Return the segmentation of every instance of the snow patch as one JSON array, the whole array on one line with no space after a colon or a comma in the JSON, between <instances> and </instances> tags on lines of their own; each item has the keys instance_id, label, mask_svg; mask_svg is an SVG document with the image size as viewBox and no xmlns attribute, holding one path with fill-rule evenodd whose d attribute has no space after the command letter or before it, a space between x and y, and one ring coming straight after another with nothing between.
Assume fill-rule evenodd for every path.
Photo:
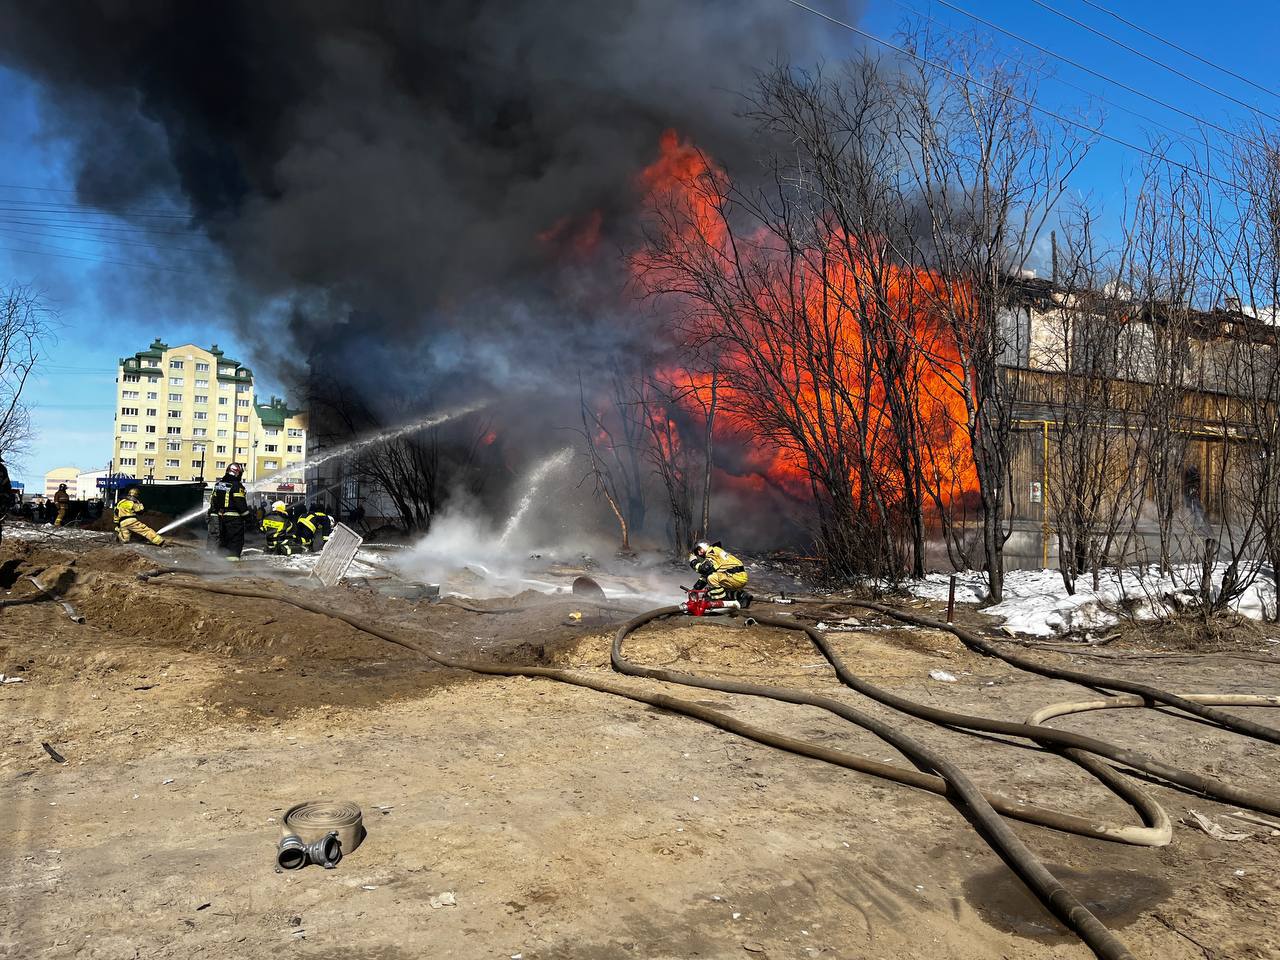
<instances>
[{"instance_id":1,"label":"snow patch","mask_svg":"<svg viewBox=\"0 0 1280 960\"><path fill-rule=\"evenodd\" d=\"M1157 620L1170 616L1177 608L1194 605L1198 598L1199 567L1186 566L1161 576L1154 570L1106 570L1100 577L1096 592L1089 576L1076 581L1076 594L1068 595L1058 570L1017 570L1006 572L1003 601L980 612L1000 620L1009 631L1032 636L1048 636L1104 629L1116 625L1124 617L1140 620ZM1231 606L1240 615L1261 620L1276 607L1274 584L1259 577ZM956 573L956 601L963 603L980 603L987 597L986 577L980 570ZM947 601L949 574L931 574L909 586L913 596L933 601ZM1225 565L1220 564L1214 575L1214 590L1219 589Z\"/></svg>"}]
</instances>

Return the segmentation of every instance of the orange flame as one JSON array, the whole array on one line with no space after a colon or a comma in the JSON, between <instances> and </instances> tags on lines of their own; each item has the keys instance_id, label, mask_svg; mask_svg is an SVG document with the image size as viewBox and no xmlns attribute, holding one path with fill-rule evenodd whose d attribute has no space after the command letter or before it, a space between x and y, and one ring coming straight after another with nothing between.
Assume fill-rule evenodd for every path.
<instances>
[{"instance_id":1,"label":"orange flame","mask_svg":"<svg viewBox=\"0 0 1280 960\"><path fill-rule=\"evenodd\" d=\"M727 356L720 357L723 416L716 425L717 442L730 433L759 430L746 416L761 406L741 384L759 385L761 377L740 376L760 354L787 371L791 383L779 382L777 400L792 404L795 416L818 432L850 429L850 410L864 417L858 432L869 438L858 463L887 494L901 493L901 467L881 365L867 355L865 313L877 305L865 302L867 289L879 290L901 335L890 336L902 359L898 368L917 382L915 421L921 434L913 440L921 472L948 505L977 491L977 479L967 435L962 366L936 305L944 297L964 296L934 274L890 265L876 285L868 275L870 262L851 239L835 230L819 260L803 260L787 279L800 288L774 289L766 282L751 294L756 307L742 323L756 331L753 357L734 336ZM647 197L679 208L679 219L664 226L680 233L673 238L730 268L729 237L717 204L729 186L725 172L712 165L695 146L667 130L660 139L658 158L638 176ZM801 499L812 495L812 479L830 466L810 462L802 447L780 430L775 444L752 445L741 469ZM828 332L829 355L815 363L811 346L801 352L795 339L770 335L780 304L801 310L809 327ZM686 375L693 392L689 405L707 404L711 375ZM756 250L767 249L769 237L752 237ZM861 489L861 476L851 475L854 491ZM677 371L664 371L667 378L680 377Z\"/></svg>"}]
</instances>

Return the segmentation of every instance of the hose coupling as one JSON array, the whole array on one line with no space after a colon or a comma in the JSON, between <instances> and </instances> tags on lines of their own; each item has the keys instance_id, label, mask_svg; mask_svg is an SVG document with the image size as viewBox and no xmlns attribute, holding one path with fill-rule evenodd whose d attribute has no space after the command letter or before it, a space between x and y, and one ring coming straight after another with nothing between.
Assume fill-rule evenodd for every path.
<instances>
[{"instance_id":1,"label":"hose coupling","mask_svg":"<svg viewBox=\"0 0 1280 960\"><path fill-rule=\"evenodd\" d=\"M279 841L277 853L277 865L286 870L293 870L300 869L306 866L309 860L309 848L297 835L286 835Z\"/></svg>"}]
</instances>

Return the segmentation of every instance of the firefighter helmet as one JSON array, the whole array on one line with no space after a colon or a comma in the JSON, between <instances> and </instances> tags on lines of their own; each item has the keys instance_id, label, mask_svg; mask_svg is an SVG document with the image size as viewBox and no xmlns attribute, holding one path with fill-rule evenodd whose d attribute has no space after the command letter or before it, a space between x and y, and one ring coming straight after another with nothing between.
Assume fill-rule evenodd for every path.
<instances>
[{"instance_id":1,"label":"firefighter helmet","mask_svg":"<svg viewBox=\"0 0 1280 960\"><path fill-rule=\"evenodd\" d=\"M140 496L140 489L137 487L130 487L127 491L127 496L132 497L136 497Z\"/></svg>"},{"instance_id":2,"label":"firefighter helmet","mask_svg":"<svg viewBox=\"0 0 1280 960\"><path fill-rule=\"evenodd\" d=\"M243 467L240 463L232 462L227 468L227 475L238 478L243 474Z\"/></svg>"},{"instance_id":3,"label":"firefighter helmet","mask_svg":"<svg viewBox=\"0 0 1280 960\"><path fill-rule=\"evenodd\" d=\"M277 500L272 505L272 512L277 512L282 513L287 512L287 506L285 502L281 500Z\"/></svg>"},{"instance_id":4,"label":"firefighter helmet","mask_svg":"<svg viewBox=\"0 0 1280 960\"><path fill-rule=\"evenodd\" d=\"M696 543L693 548L693 553L700 558L705 557L711 548L711 544L705 540L701 540Z\"/></svg>"}]
</instances>

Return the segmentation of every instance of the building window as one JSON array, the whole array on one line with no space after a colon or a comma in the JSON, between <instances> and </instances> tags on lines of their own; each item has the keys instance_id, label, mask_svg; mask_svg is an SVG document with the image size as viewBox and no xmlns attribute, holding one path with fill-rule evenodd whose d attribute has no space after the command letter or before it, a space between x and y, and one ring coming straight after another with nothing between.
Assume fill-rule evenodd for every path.
<instances>
[{"instance_id":1,"label":"building window","mask_svg":"<svg viewBox=\"0 0 1280 960\"><path fill-rule=\"evenodd\" d=\"M246 384L236 384L236 393L245 393L249 392L250 387Z\"/></svg>"},{"instance_id":2,"label":"building window","mask_svg":"<svg viewBox=\"0 0 1280 960\"><path fill-rule=\"evenodd\" d=\"M170 386L184 386L184 378L180 377L170 377L169 382Z\"/></svg>"},{"instance_id":3,"label":"building window","mask_svg":"<svg viewBox=\"0 0 1280 960\"><path fill-rule=\"evenodd\" d=\"M218 397L218 404L223 406L228 405L228 398L224 397Z\"/></svg>"},{"instance_id":4,"label":"building window","mask_svg":"<svg viewBox=\"0 0 1280 960\"><path fill-rule=\"evenodd\" d=\"M121 466L135 466L137 462L136 457L121 457L119 461Z\"/></svg>"},{"instance_id":5,"label":"building window","mask_svg":"<svg viewBox=\"0 0 1280 960\"><path fill-rule=\"evenodd\" d=\"M241 456L245 455L247 452L247 447L241 446L237 446L236 449L237 454Z\"/></svg>"},{"instance_id":6,"label":"building window","mask_svg":"<svg viewBox=\"0 0 1280 960\"><path fill-rule=\"evenodd\" d=\"M147 378L149 384L157 384L160 382L160 378L157 376L150 376Z\"/></svg>"},{"instance_id":7,"label":"building window","mask_svg":"<svg viewBox=\"0 0 1280 960\"><path fill-rule=\"evenodd\" d=\"M269 437L273 437L278 436L279 432L278 428L267 428L264 430L264 434Z\"/></svg>"},{"instance_id":8,"label":"building window","mask_svg":"<svg viewBox=\"0 0 1280 960\"><path fill-rule=\"evenodd\" d=\"M303 452L303 446L299 444L291 444L287 446L287 452L292 453L299 453L299 454Z\"/></svg>"},{"instance_id":9,"label":"building window","mask_svg":"<svg viewBox=\"0 0 1280 960\"><path fill-rule=\"evenodd\" d=\"M148 467L154 467L155 463L155 458L145 458L144 465Z\"/></svg>"},{"instance_id":10,"label":"building window","mask_svg":"<svg viewBox=\"0 0 1280 960\"><path fill-rule=\"evenodd\" d=\"M194 428L192 432L194 437L207 437L207 429L203 428Z\"/></svg>"},{"instance_id":11,"label":"building window","mask_svg":"<svg viewBox=\"0 0 1280 960\"><path fill-rule=\"evenodd\" d=\"M208 417L208 413L204 411L197 411L193 413L193 419L197 421L207 421Z\"/></svg>"},{"instance_id":12,"label":"building window","mask_svg":"<svg viewBox=\"0 0 1280 960\"><path fill-rule=\"evenodd\" d=\"M170 369L178 370L182 370L184 366L184 362L181 360L170 360L169 365Z\"/></svg>"},{"instance_id":13,"label":"building window","mask_svg":"<svg viewBox=\"0 0 1280 960\"><path fill-rule=\"evenodd\" d=\"M154 391L147 391L147 400L158 400L158 392Z\"/></svg>"},{"instance_id":14,"label":"building window","mask_svg":"<svg viewBox=\"0 0 1280 960\"><path fill-rule=\"evenodd\" d=\"M217 445L216 449L216 453L221 454L227 454L227 449L226 445Z\"/></svg>"},{"instance_id":15,"label":"building window","mask_svg":"<svg viewBox=\"0 0 1280 960\"><path fill-rule=\"evenodd\" d=\"M181 435L182 429L180 426L171 426L167 428L167 435Z\"/></svg>"},{"instance_id":16,"label":"building window","mask_svg":"<svg viewBox=\"0 0 1280 960\"><path fill-rule=\"evenodd\" d=\"M278 453L278 444L266 444L264 447L264 452L269 453Z\"/></svg>"},{"instance_id":17,"label":"building window","mask_svg":"<svg viewBox=\"0 0 1280 960\"><path fill-rule=\"evenodd\" d=\"M229 436L229 431L225 429L220 429L216 431L219 438L225 438Z\"/></svg>"},{"instance_id":18,"label":"building window","mask_svg":"<svg viewBox=\"0 0 1280 960\"><path fill-rule=\"evenodd\" d=\"M218 413L217 417L219 422L229 422L229 415L226 413Z\"/></svg>"},{"instance_id":19,"label":"building window","mask_svg":"<svg viewBox=\"0 0 1280 960\"><path fill-rule=\"evenodd\" d=\"M134 417L138 415L139 409L135 407L121 407L121 416L127 416Z\"/></svg>"},{"instance_id":20,"label":"building window","mask_svg":"<svg viewBox=\"0 0 1280 960\"><path fill-rule=\"evenodd\" d=\"M217 461L215 466L219 469L224 469L227 465L226 461Z\"/></svg>"},{"instance_id":21,"label":"building window","mask_svg":"<svg viewBox=\"0 0 1280 960\"><path fill-rule=\"evenodd\" d=\"M221 383L218 388L223 391L231 391L233 388L231 384L227 383Z\"/></svg>"},{"instance_id":22,"label":"building window","mask_svg":"<svg viewBox=\"0 0 1280 960\"><path fill-rule=\"evenodd\" d=\"M145 366L149 368L160 368L160 362L155 359L147 359L145 362Z\"/></svg>"},{"instance_id":23,"label":"building window","mask_svg":"<svg viewBox=\"0 0 1280 960\"><path fill-rule=\"evenodd\" d=\"M122 441L119 447L123 450L135 450L137 447L137 441Z\"/></svg>"},{"instance_id":24,"label":"building window","mask_svg":"<svg viewBox=\"0 0 1280 960\"><path fill-rule=\"evenodd\" d=\"M150 424L145 426L145 432L148 433L153 434L157 432L157 428L155 424Z\"/></svg>"},{"instance_id":25,"label":"building window","mask_svg":"<svg viewBox=\"0 0 1280 960\"><path fill-rule=\"evenodd\" d=\"M148 441L144 443L144 449L150 451L154 451L156 448L156 443L153 441Z\"/></svg>"},{"instance_id":26,"label":"building window","mask_svg":"<svg viewBox=\"0 0 1280 960\"><path fill-rule=\"evenodd\" d=\"M247 415L236 415L236 423L248 423L249 419Z\"/></svg>"},{"instance_id":27,"label":"building window","mask_svg":"<svg viewBox=\"0 0 1280 960\"><path fill-rule=\"evenodd\" d=\"M146 408L146 415L149 417L155 417L158 412L157 408Z\"/></svg>"},{"instance_id":28,"label":"building window","mask_svg":"<svg viewBox=\"0 0 1280 960\"><path fill-rule=\"evenodd\" d=\"M121 395L123 399L138 399L140 395L138 390L124 390Z\"/></svg>"},{"instance_id":29,"label":"building window","mask_svg":"<svg viewBox=\"0 0 1280 960\"><path fill-rule=\"evenodd\" d=\"M171 475L167 475L166 480L171 481L179 481L180 479L179 475L173 474L169 474Z\"/></svg>"},{"instance_id":30,"label":"building window","mask_svg":"<svg viewBox=\"0 0 1280 960\"><path fill-rule=\"evenodd\" d=\"M179 468L181 464L179 459L171 458L166 460L166 468L172 469Z\"/></svg>"},{"instance_id":31,"label":"building window","mask_svg":"<svg viewBox=\"0 0 1280 960\"><path fill-rule=\"evenodd\" d=\"M288 428L288 437L299 438L303 437L304 433L303 429L293 428Z\"/></svg>"},{"instance_id":32,"label":"building window","mask_svg":"<svg viewBox=\"0 0 1280 960\"><path fill-rule=\"evenodd\" d=\"M123 374L123 382L136 383L140 381L140 375L134 373Z\"/></svg>"},{"instance_id":33,"label":"building window","mask_svg":"<svg viewBox=\"0 0 1280 960\"><path fill-rule=\"evenodd\" d=\"M170 451L176 452L181 450L181 441L167 441L167 449Z\"/></svg>"},{"instance_id":34,"label":"building window","mask_svg":"<svg viewBox=\"0 0 1280 960\"><path fill-rule=\"evenodd\" d=\"M170 392L168 395L168 401L172 403L181 403L183 399L182 393L176 393Z\"/></svg>"},{"instance_id":35,"label":"building window","mask_svg":"<svg viewBox=\"0 0 1280 960\"><path fill-rule=\"evenodd\" d=\"M120 424L120 430L124 433L134 433L138 432L138 428L136 424Z\"/></svg>"},{"instance_id":36,"label":"building window","mask_svg":"<svg viewBox=\"0 0 1280 960\"><path fill-rule=\"evenodd\" d=\"M184 413L180 410L169 409L168 414L168 419L181 419L183 414Z\"/></svg>"},{"instance_id":37,"label":"building window","mask_svg":"<svg viewBox=\"0 0 1280 960\"><path fill-rule=\"evenodd\" d=\"M208 404L208 395L200 395L198 394L194 396L194 402L197 404Z\"/></svg>"},{"instance_id":38,"label":"building window","mask_svg":"<svg viewBox=\"0 0 1280 960\"><path fill-rule=\"evenodd\" d=\"M264 461L264 469L269 470L274 470L278 469L278 461L272 460Z\"/></svg>"},{"instance_id":39,"label":"building window","mask_svg":"<svg viewBox=\"0 0 1280 960\"><path fill-rule=\"evenodd\" d=\"M237 399L236 406L242 408L246 408L250 405L250 401L247 399Z\"/></svg>"},{"instance_id":40,"label":"building window","mask_svg":"<svg viewBox=\"0 0 1280 960\"><path fill-rule=\"evenodd\" d=\"M208 372L210 368L210 363L197 361L195 364L195 368L196 372Z\"/></svg>"},{"instance_id":41,"label":"building window","mask_svg":"<svg viewBox=\"0 0 1280 960\"><path fill-rule=\"evenodd\" d=\"M209 381L206 379L195 379L195 387L198 389L207 389L209 385Z\"/></svg>"}]
</instances>

